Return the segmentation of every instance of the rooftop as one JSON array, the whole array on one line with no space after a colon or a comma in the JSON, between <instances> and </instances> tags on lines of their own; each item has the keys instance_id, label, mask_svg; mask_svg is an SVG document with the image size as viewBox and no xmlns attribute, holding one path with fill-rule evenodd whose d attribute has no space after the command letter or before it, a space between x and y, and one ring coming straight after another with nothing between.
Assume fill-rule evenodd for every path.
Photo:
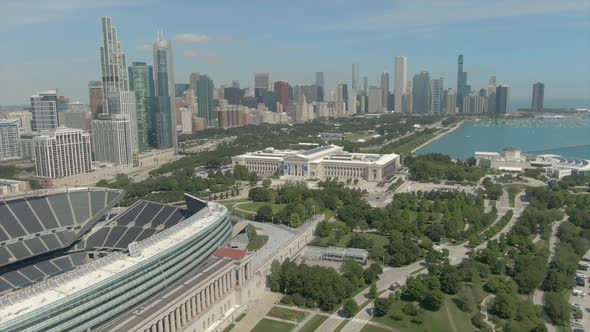
<instances>
[{"instance_id":1,"label":"rooftop","mask_svg":"<svg viewBox=\"0 0 590 332\"><path fill-rule=\"evenodd\" d=\"M243 250L231 248L219 248L214 254L214 256L220 257L231 258L229 259L239 260L243 259L247 254L247 252Z\"/></svg>"}]
</instances>

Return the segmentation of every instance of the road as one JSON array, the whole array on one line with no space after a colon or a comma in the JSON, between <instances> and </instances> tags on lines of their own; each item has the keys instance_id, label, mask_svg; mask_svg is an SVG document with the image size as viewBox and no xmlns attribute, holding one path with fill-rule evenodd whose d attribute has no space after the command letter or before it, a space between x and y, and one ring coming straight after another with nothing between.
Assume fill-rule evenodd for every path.
<instances>
[{"instance_id":1,"label":"road","mask_svg":"<svg viewBox=\"0 0 590 332\"><path fill-rule=\"evenodd\" d=\"M551 236L549 240L549 249L550 253L547 262L547 266L552 261L555 256L559 239L557 235L559 227L561 223L567 220L569 216L565 216L563 219L556 222L552 225L552 229ZM543 306L544 290L536 289L533 294L533 304ZM543 312L543 319L544 317L546 327L548 332L555 332L559 329L554 325L552 323L549 317Z\"/></svg>"},{"instance_id":2,"label":"road","mask_svg":"<svg viewBox=\"0 0 590 332\"><path fill-rule=\"evenodd\" d=\"M515 207L510 209L508 201L501 198L508 195L503 194L497 204L498 214L504 214L500 211L505 211L504 213L509 209L513 210L513 215L511 219L507 225L503 229L489 240L495 240L499 239L502 234L507 234L511 230L526 207L528 203L523 201L522 198L524 196L524 192L520 192L522 193L517 194L515 200ZM475 248L477 250L483 249L487 247L488 241L484 242Z\"/></svg>"},{"instance_id":3,"label":"road","mask_svg":"<svg viewBox=\"0 0 590 332\"><path fill-rule=\"evenodd\" d=\"M583 317L581 321L573 324L579 324L583 327L585 331L590 331L590 296L588 295L583 297L577 296L570 296L569 302L573 305L578 304L581 308ZM587 294L590 293L588 286L585 287L577 286L573 289L581 291ZM577 271L577 273L582 273L588 275L589 271ZM590 251L589 251L584 255L587 259ZM580 261L580 264L586 262Z\"/></svg>"}]
</instances>

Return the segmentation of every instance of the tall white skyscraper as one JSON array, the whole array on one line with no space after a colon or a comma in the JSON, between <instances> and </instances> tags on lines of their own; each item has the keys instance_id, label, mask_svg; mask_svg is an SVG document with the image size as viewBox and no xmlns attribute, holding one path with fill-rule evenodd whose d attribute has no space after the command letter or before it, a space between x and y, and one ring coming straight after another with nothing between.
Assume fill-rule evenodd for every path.
<instances>
[{"instance_id":1,"label":"tall white skyscraper","mask_svg":"<svg viewBox=\"0 0 590 332\"><path fill-rule=\"evenodd\" d=\"M442 113L443 105L443 101L444 81L442 77L438 79L431 79L431 100L430 111L435 114L439 114Z\"/></svg>"},{"instance_id":2,"label":"tall white skyscraper","mask_svg":"<svg viewBox=\"0 0 590 332\"><path fill-rule=\"evenodd\" d=\"M14 119L12 120L0 119L0 160L4 160L9 159L18 158L19 154L19 129L18 120Z\"/></svg>"},{"instance_id":3,"label":"tall white skyscraper","mask_svg":"<svg viewBox=\"0 0 590 332\"><path fill-rule=\"evenodd\" d=\"M353 63L352 66L352 89L355 91L359 91L360 88L359 83L360 85L359 76L359 64L357 63Z\"/></svg>"},{"instance_id":4,"label":"tall white skyscraper","mask_svg":"<svg viewBox=\"0 0 590 332\"><path fill-rule=\"evenodd\" d=\"M92 133L94 142L100 142L100 144L94 144L94 157L96 161L109 162L119 165L131 165L133 160L133 155L131 139L130 122L128 116L119 114L99 114L99 118L92 122L93 129Z\"/></svg>"},{"instance_id":5,"label":"tall white skyscraper","mask_svg":"<svg viewBox=\"0 0 590 332\"><path fill-rule=\"evenodd\" d=\"M384 109L388 110L389 108L388 102L389 92L389 81L390 83L389 75L387 72L383 72L381 76L381 80L382 100L382 105Z\"/></svg>"},{"instance_id":6,"label":"tall white skyscraper","mask_svg":"<svg viewBox=\"0 0 590 332\"><path fill-rule=\"evenodd\" d=\"M51 178L60 178L90 172L91 168L90 135L79 129L73 129L61 127L55 130L43 132L42 134L33 138L33 144L36 175Z\"/></svg>"},{"instance_id":7,"label":"tall white skyscraper","mask_svg":"<svg viewBox=\"0 0 590 332\"><path fill-rule=\"evenodd\" d=\"M178 148L176 125L177 127L175 96L175 90L174 67L172 45L170 40L165 40L161 34L153 46L154 58L155 101L156 99L155 108L156 106L155 115L156 139L158 147L174 148L176 153Z\"/></svg>"},{"instance_id":8,"label":"tall white skyscraper","mask_svg":"<svg viewBox=\"0 0 590 332\"><path fill-rule=\"evenodd\" d=\"M111 17L102 17L103 46L100 49L102 72L102 78L104 95L103 102L103 113L125 115L129 118L130 124L132 151L136 153L139 149L137 130L136 99L135 93L129 89L129 73L127 65L126 56L123 52L120 42L118 41L117 32L111 21ZM104 144L103 142L94 140L94 144L99 145Z\"/></svg>"},{"instance_id":9,"label":"tall white skyscraper","mask_svg":"<svg viewBox=\"0 0 590 332\"><path fill-rule=\"evenodd\" d=\"M33 131L51 130L56 129L59 125L59 121L57 111L57 90L46 91L40 92L30 97L31 108L30 108L32 115L31 127Z\"/></svg>"},{"instance_id":10,"label":"tall white skyscraper","mask_svg":"<svg viewBox=\"0 0 590 332\"><path fill-rule=\"evenodd\" d=\"M120 42L118 41L117 30L112 26L111 17L102 17L103 46L100 49L102 72L102 79L104 92L106 97L108 92L126 91L129 90L128 70L126 56L123 52ZM108 113L108 110L103 110L104 113Z\"/></svg>"},{"instance_id":11,"label":"tall white skyscraper","mask_svg":"<svg viewBox=\"0 0 590 332\"><path fill-rule=\"evenodd\" d=\"M403 56L395 56L395 70L394 89L394 93L395 103L394 110L397 112L403 112L404 99L407 92L407 57Z\"/></svg>"},{"instance_id":12,"label":"tall white skyscraper","mask_svg":"<svg viewBox=\"0 0 590 332\"><path fill-rule=\"evenodd\" d=\"M448 114L452 114L456 113L456 95L455 91L451 88L450 88L446 90L445 91L444 95L445 107L445 112Z\"/></svg>"}]
</instances>

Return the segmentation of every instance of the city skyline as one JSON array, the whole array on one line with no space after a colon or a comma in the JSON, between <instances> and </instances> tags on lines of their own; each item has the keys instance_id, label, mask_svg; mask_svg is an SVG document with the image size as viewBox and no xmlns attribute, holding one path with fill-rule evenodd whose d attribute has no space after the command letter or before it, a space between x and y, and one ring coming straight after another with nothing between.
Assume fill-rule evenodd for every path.
<instances>
[{"instance_id":1,"label":"city skyline","mask_svg":"<svg viewBox=\"0 0 590 332\"><path fill-rule=\"evenodd\" d=\"M51 8L56 14L40 18L30 1L8 7L1 17L6 18L0 27L15 36L8 41L5 64L1 66L0 91L0 105L25 104L32 91L58 88L63 94L86 102L88 98L87 85L90 80L100 80L99 58L96 49L101 34L95 26L87 27L88 19L96 20L101 16L111 16L117 23L119 41L124 44L128 62L151 62L151 43L157 29L164 28L165 36L175 42L176 82L188 83L190 71L210 75L216 85L229 85L237 79L243 87L254 87L253 77L255 72L269 72L274 80L284 80L296 84L312 84L316 70L325 73L327 90L333 89L340 83L350 84L350 65L359 62L359 77L369 76L369 85L379 85L380 74L386 70L392 78L394 57L402 54L408 57L408 78L426 69L434 77L444 77L447 86L456 86L456 54L465 55L464 70L469 73L468 82L475 90L485 86L490 75L496 75L499 83L511 85L512 100L530 100L530 88L534 82L541 81L547 85L546 105L557 99L579 100L584 104L590 103L590 64L586 60L590 55L590 45L586 41L590 35L590 4L581 0L554 4L549 1L513 3L510 14L501 13L502 4L488 4L477 14L467 3L455 2L435 5L455 8L454 14L439 14L430 8L423 13L428 23L419 23L396 19L395 8L406 14L417 13L416 5L375 3L371 8L348 2L329 14L325 3L317 4L317 18L307 18L302 9L290 4L285 8L301 19L296 21L290 18L280 34L268 33L276 23L271 17L278 7L271 3L257 15L270 20L262 33L252 35L249 30L262 23L248 18L256 6L233 4L243 16L237 16L232 29L211 19L224 12L225 4L198 3L199 11L192 11L194 4L182 1L182 6L173 6L156 26L151 19L165 4L156 1L90 2L85 6L72 4L69 0L61 0ZM63 48L41 48L48 33L60 35L60 40L75 46L64 55ZM346 35L345 44L365 42L377 43L381 46L368 52L361 47L348 47L345 54L330 45L343 42ZM13 18L24 13L24 7L31 18L25 22L15 22ZM190 13L195 16L194 23L183 23L181 18ZM544 46L533 46L532 42L541 35ZM535 47L543 47L543 54L535 53ZM26 39L35 49L31 49L21 41ZM329 40L336 30L343 32ZM510 31L510 38L502 38L506 31ZM438 45L436 53L429 50ZM85 29L75 29L84 23ZM561 66L547 66L557 62ZM460 13L471 15L461 18ZM349 26L342 23L351 20ZM566 74L575 71L578 75Z\"/></svg>"}]
</instances>

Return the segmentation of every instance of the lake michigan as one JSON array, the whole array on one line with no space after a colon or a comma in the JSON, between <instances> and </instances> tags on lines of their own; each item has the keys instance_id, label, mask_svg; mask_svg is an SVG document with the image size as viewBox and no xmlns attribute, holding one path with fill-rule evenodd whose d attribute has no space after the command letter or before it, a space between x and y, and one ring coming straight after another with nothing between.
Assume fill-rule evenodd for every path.
<instances>
[{"instance_id":1,"label":"lake michigan","mask_svg":"<svg viewBox=\"0 0 590 332\"><path fill-rule=\"evenodd\" d=\"M590 159L590 115L568 118L548 119L534 118L522 119L483 119L479 121L468 121L462 124L459 128L452 132L418 150L416 154L437 153L447 154L455 159L465 159L473 156L475 151L497 152L510 147L534 154L558 154L566 157Z\"/></svg>"}]
</instances>

